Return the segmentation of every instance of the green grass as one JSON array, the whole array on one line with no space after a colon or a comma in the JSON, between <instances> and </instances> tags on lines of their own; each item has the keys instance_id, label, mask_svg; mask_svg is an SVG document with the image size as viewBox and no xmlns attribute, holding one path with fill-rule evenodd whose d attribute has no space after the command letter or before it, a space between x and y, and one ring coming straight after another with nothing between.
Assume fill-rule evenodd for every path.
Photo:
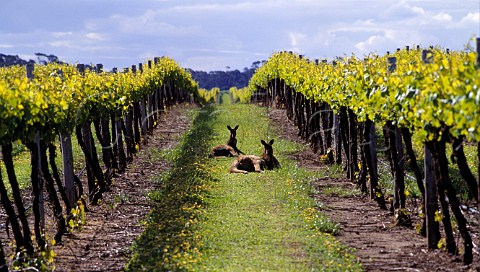
<instances>
[{"instance_id":1,"label":"green grass","mask_svg":"<svg viewBox=\"0 0 480 272\"><path fill-rule=\"evenodd\" d=\"M266 116L266 109L250 105L234 105L227 103L215 108L205 108L199 111L191 128L179 146L174 151L162 153L174 162L174 167L167 173L160 174L154 180L163 185L163 189L151 194L155 205L146 224L146 229L134 247L134 257L129 263L127 270L132 271L142 270L153 271L181 270L192 271L336 271L361 270L361 265L356 262L349 249L337 242L332 234L338 232L338 226L319 212L315 202L310 196L312 192L311 181L322 174L298 168L296 162L288 160L285 154L299 150L302 146L277 138ZM262 173L238 174L227 173L233 158L207 158L208 152L213 145L227 142L229 134L226 125L239 125L237 146L247 154L262 154L260 139L276 139L273 147L283 168Z\"/></svg>"},{"instance_id":2,"label":"green grass","mask_svg":"<svg viewBox=\"0 0 480 272\"><path fill-rule=\"evenodd\" d=\"M352 263L352 257L345 253L348 251L325 232L334 233L338 232L338 226L319 213L315 207L315 203L309 196L312 191L310 182L321 174L309 172L296 166L296 162L289 160L283 155L301 149L299 145L275 137L273 128L266 117L266 109L250 106L229 105L224 107L229 114L219 116L214 127L220 128L235 119L240 125L237 134L239 148L250 154L260 154L262 147L259 139L275 139L274 148L277 157L283 166L279 169L258 174L239 175L227 173L232 159L212 160L211 166L214 171L217 182L212 185L212 197L207 199L205 222L201 227L205 252L204 261L201 268L211 271L247 271L252 270L301 271L338 269L359 268Z\"/></svg>"}]
</instances>

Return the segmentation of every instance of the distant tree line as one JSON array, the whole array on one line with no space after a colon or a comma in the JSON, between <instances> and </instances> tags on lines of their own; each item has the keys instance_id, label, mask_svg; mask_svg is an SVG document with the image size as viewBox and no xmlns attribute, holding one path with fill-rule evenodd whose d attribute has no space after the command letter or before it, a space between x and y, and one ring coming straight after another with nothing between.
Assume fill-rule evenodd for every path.
<instances>
[{"instance_id":1,"label":"distant tree line","mask_svg":"<svg viewBox=\"0 0 480 272\"><path fill-rule=\"evenodd\" d=\"M213 88L218 88L221 90L228 90L232 87L235 87L239 89L246 87L255 70L261 66L266 60L258 61L253 62L250 68L245 67L242 72L238 70L216 71L207 72L203 71L196 71L191 69L187 69L192 75L193 79L199 83L199 87L205 89L210 90ZM4 67L16 65L25 65L29 63L33 63L46 64L52 62L62 63L57 56L51 54L49 55L42 53L34 53L37 57L38 61L30 60L27 61L22 59L17 55L10 55L0 54L0 67Z\"/></svg>"},{"instance_id":2,"label":"distant tree line","mask_svg":"<svg viewBox=\"0 0 480 272\"><path fill-rule=\"evenodd\" d=\"M30 63L36 63L35 61L31 59L27 61L21 58L17 55L11 55L1 54L0 52L0 67L5 67L17 65L26 65ZM53 62L60 63L64 63L59 60L57 56L51 54L49 55L42 53L34 53L37 57L38 61L36 61L40 64L45 64Z\"/></svg>"},{"instance_id":3,"label":"distant tree line","mask_svg":"<svg viewBox=\"0 0 480 272\"><path fill-rule=\"evenodd\" d=\"M0 67L4 67L16 65L25 65L29 63L34 63L36 62L32 60L26 61L22 59L17 55L10 55L0 54Z\"/></svg>"},{"instance_id":4,"label":"distant tree line","mask_svg":"<svg viewBox=\"0 0 480 272\"><path fill-rule=\"evenodd\" d=\"M205 89L209 90L216 87L222 90L227 90L232 87L243 88L247 86L250 79L254 73L256 69L260 67L265 61L257 61L253 62L250 68L245 67L242 72L238 70L224 71L212 71L208 72L202 71L196 71L191 69L187 69L192 75L193 79L199 83L199 87Z\"/></svg>"}]
</instances>

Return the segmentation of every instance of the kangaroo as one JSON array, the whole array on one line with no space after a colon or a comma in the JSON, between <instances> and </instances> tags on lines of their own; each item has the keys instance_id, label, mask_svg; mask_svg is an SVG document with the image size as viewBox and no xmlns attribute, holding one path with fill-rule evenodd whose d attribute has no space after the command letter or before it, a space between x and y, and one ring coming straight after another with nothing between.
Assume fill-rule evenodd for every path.
<instances>
[{"instance_id":1,"label":"kangaroo","mask_svg":"<svg viewBox=\"0 0 480 272\"><path fill-rule=\"evenodd\" d=\"M231 146L238 154L245 154L237 148L237 145L236 132L239 126L238 124L236 127L232 129L230 126L227 126L230 132L230 137L227 143L227 145Z\"/></svg>"},{"instance_id":2,"label":"kangaroo","mask_svg":"<svg viewBox=\"0 0 480 272\"><path fill-rule=\"evenodd\" d=\"M260 157L253 155L240 155L234 160L230 169L230 173L240 173L247 174L250 172L263 172L263 170L265 166L265 164L261 157Z\"/></svg>"},{"instance_id":3,"label":"kangaroo","mask_svg":"<svg viewBox=\"0 0 480 272\"><path fill-rule=\"evenodd\" d=\"M263 153L261 157L262 159L265 163L266 168L269 170L280 167L280 165L278 161L274 156L273 154L273 150L272 146L274 142L273 138L269 143L268 143L263 140L261 140L262 145L263 143L264 148Z\"/></svg>"},{"instance_id":4,"label":"kangaroo","mask_svg":"<svg viewBox=\"0 0 480 272\"><path fill-rule=\"evenodd\" d=\"M240 154L245 154L237 148L236 130L238 129L239 125L238 125L233 129L229 126L227 126L230 132L230 136L228 141L227 144L224 144L218 145L212 148L210 155L210 157L236 157Z\"/></svg>"},{"instance_id":5,"label":"kangaroo","mask_svg":"<svg viewBox=\"0 0 480 272\"><path fill-rule=\"evenodd\" d=\"M268 143L263 140L260 140L264 147L263 152L261 156L249 155L242 155L236 158L233 162L230 169L230 173L241 173L246 174L249 172L263 172L264 168L271 170L277 167L281 167L278 161L273 155L273 150L272 145L274 141L273 139Z\"/></svg>"}]
</instances>

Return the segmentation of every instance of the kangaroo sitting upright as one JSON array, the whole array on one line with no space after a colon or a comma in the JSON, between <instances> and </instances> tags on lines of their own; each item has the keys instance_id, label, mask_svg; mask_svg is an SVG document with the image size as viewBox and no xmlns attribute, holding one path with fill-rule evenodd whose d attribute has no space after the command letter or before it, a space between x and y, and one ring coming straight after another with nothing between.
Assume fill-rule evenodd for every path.
<instances>
[{"instance_id":1,"label":"kangaroo sitting upright","mask_svg":"<svg viewBox=\"0 0 480 272\"><path fill-rule=\"evenodd\" d=\"M210 155L210 157L228 157L237 156L240 154L245 154L237 148L236 143L237 145L236 132L239 126L240 125L238 125L233 129L229 126L227 126L230 132L230 137L227 143L228 144L224 144L218 145L212 148Z\"/></svg>"},{"instance_id":2,"label":"kangaroo sitting upright","mask_svg":"<svg viewBox=\"0 0 480 272\"><path fill-rule=\"evenodd\" d=\"M249 155L242 155L236 158L233 162L230 169L230 173L241 173L246 174L249 172L262 172L265 168L269 170L280 166L279 162L273 155L273 150L272 145L275 140L271 140L270 143L266 143L263 139L261 142L264 146L263 152L261 156Z\"/></svg>"},{"instance_id":3,"label":"kangaroo sitting upright","mask_svg":"<svg viewBox=\"0 0 480 272\"><path fill-rule=\"evenodd\" d=\"M280 165L278 161L274 155L273 154L273 150L272 146L274 142L273 138L269 143L267 143L263 140L261 140L262 145L263 143L264 148L262 156L262 158L265 163L266 168L269 170L280 167Z\"/></svg>"}]
</instances>

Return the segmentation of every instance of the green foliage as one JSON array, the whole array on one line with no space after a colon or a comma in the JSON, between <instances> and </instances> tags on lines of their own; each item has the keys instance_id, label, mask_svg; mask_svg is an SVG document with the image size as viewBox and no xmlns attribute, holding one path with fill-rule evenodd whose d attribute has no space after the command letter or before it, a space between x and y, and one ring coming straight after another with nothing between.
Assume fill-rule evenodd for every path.
<instances>
[{"instance_id":1,"label":"green foliage","mask_svg":"<svg viewBox=\"0 0 480 272\"><path fill-rule=\"evenodd\" d=\"M392 54L380 56L372 54L362 60L354 56L342 59L338 59L331 63L322 62L318 64L294 54L283 52L272 55L265 65L259 68L250 81L249 86L251 92L269 90L269 84L277 79L282 80L287 86L313 100L328 103L335 113L340 107L345 106L353 111L360 122L369 119L375 122L380 129L388 120L400 127L408 128L413 134L415 143L421 145L418 158L421 163L423 155L423 143L430 140L438 140L447 131L457 138L465 138L467 142L480 142L480 115L478 109L480 105L480 74L476 66L476 52L467 51L447 51L437 47L430 50L426 57L433 57L433 63L425 63L422 59L422 50L400 50ZM457 166L451 163L449 170L456 190L466 199L467 189ZM381 188L387 190L387 195L393 191L391 174L388 167L379 166ZM416 196L421 196L414 179L407 177L406 184L407 193ZM475 173L477 168L474 148L466 149L468 161ZM395 57L397 62L395 71L387 71L387 61L388 57Z\"/></svg>"},{"instance_id":2,"label":"green foliage","mask_svg":"<svg viewBox=\"0 0 480 272\"><path fill-rule=\"evenodd\" d=\"M71 233L76 229L81 230L83 226L84 226L86 222L86 218L85 207L84 207L82 199L81 199L77 201L77 207L71 209L69 218L68 222L69 232L72 232ZM83 198L86 196L82 196Z\"/></svg>"},{"instance_id":3,"label":"green foliage","mask_svg":"<svg viewBox=\"0 0 480 272\"><path fill-rule=\"evenodd\" d=\"M207 103L215 103L217 102L217 98L220 93L220 89L215 87L210 90L203 89L199 89L198 91L198 95L201 100L204 104Z\"/></svg>"},{"instance_id":4,"label":"green foliage","mask_svg":"<svg viewBox=\"0 0 480 272\"><path fill-rule=\"evenodd\" d=\"M132 103L161 86L170 82L175 82L175 86L184 90L196 96L198 87L189 74L170 58L162 57L158 63L149 68L145 65L142 73L134 73L130 71L125 73L97 73L88 69L83 75L73 66L64 64L53 63L35 66L33 79L27 79L25 67L15 66L0 69L0 133L0 142L12 142L18 140L32 140L38 130L43 138L50 139L55 135L62 132L71 133L74 127L92 116L115 113L127 109Z\"/></svg>"},{"instance_id":5,"label":"green foliage","mask_svg":"<svg viewBox=\"0 0 480 272\"><path fill-rule=\"evenodd\" d=\"M36 256L28 256L25 251L21 251L16 253L12 262L12 266L15 271L37 271L46 272L54 270L54 257L56 256L53 249L49 248L44 251L39 252L34 254Z\"/></svg>"},{"instance_id":6,"label":"green foliage","mask_svg":"<svg viewBox=\"0 0 480 272\"><path fill-rule=\"evenodd\" d=\"M72 134L75 127L87 120L104 115L109 117L114 114L120 114L142 98L160 88L177 88L192 96L197 96L197 85L188 73L170 58L162 57L155 65L145 65L142 72L134 73L130 71L123 73L99 73L89 70L81 73L72 65L53 63L45 65L36 65L31 79L27 79L25 67L17 66L6 68L0 68L0 144L9 143L15 143L15 156L14 161L15 173L22 189L29 185L31 169L29 152L24 152L23 147L19 142L31 142L38 133L43 143L52 143L60 133ZM52 250L35 252L38 256L26 258L22 254L12 263L16 269L29 270L52 271L48 267L52 262L54 254ZM69 231L80 228L85 224L85 213L83 205L79 201L79 207L72 210L68 220ZM4 167L0 167L3 175ZM74 153L74 159L79 158ZM57 163L61 157L57 156Z\"/></svg>"},{"instance_id":7,"label":"green foliage","mask_svg":"<svg viewBox=\"0 0 480 272\"><path fill-rule=\"evenodd\" d=\"M233 97L234 102L247 103L249 103L251 99L252 93L251 89L250 89L247 87L239 89L235 88L237 87L233 87L228 90Z\"/></svg>"},{"instance_id":8,"label":"green foliage","mask_svg":"<svg viewBox=\"0 0 480 272\"><path fill-rule=\"evenodd\" d=\"M344 59L338 60L333 64L323 63L317 64L297 55L284 52L274 54L254 75L248 84L252 91L259 89L266 90L270 81L280 79L296 91L302 93L309 99L327 102L334 111L343 105L353 110L360 121L368 119L383 125L387 120L417 132L421 142L437 139L442 135L444 125L456 137L465 136L468 141L480 141L480 115L477 110L480 105L480 75L476 67L476 52L446 52L440 48L430 50L435 62L427 64L422 61L422 52L418 50L400 50L391 55L378 56L372 55L362 60L354 56ZM397 57L397 69L392 72L387 71L387 57Z\"/></svg>"}]
</instances>

